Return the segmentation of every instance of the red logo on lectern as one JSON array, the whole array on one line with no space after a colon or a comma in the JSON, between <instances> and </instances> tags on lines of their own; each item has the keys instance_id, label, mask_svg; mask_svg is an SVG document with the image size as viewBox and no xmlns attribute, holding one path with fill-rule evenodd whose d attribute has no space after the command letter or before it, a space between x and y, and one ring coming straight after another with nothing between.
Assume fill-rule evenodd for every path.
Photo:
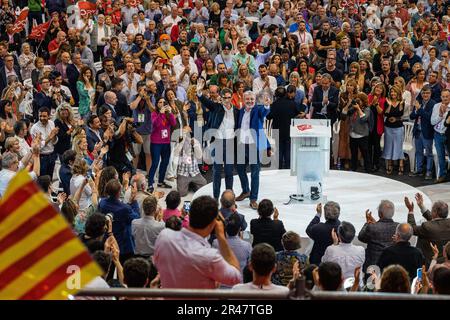
<instances>
[{"instance_id":1,"label":"red logo on lectern","mask_svg":"<svg viewBox=\"0 0 450 320\"><path fill-rule=\"evenodd\" d=\"M308 124L301 124L303 125L299 125L297 126L298 130L303 131L307 130L312 129L312 125Z\"/></svg>"}]
</instances>

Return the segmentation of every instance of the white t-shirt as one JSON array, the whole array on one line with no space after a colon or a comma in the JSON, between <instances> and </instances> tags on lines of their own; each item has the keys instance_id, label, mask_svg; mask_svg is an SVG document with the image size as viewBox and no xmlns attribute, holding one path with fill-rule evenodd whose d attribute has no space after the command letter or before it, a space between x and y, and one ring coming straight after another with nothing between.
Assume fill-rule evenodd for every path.
<instances>
[{"instance_id":1,"label":"white t-shirt","mask_svg":"<svg viewBox=\"0 0 450 320\"><path fill-rule=\"evenodd\" d=\"M254 284L251 282L247 283L234 285L232 289L234 291L269 291L281 293L289 293L289 289L285 286L276 285L271 283L270 285L264 286L258 286Z\"/></svg>"}]
</instances>

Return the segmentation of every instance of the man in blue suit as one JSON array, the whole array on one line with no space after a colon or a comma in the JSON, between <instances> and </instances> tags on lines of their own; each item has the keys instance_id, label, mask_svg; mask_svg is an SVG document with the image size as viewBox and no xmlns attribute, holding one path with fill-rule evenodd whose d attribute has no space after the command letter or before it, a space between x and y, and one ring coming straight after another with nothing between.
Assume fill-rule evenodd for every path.
<instances>
[{"instance_id":1,"label":"man in blue suit","mask_svg":"<svg viewBox=\"0 0 450 320\"><path fill-rule=\"evenodd\" d=\"M424 156L427 158L426 163L426 173L425 180L432 180L432 173L433 159L432 150L434 133L434 129L431 123L431 117L434 105L438 102L431 99L432 91L431 87L428 85L424 85L421 92L422 100L420 104L417 100L413 110L410 115L410 120L415 120L414 125L413 132L415 143L415 148L416 170L411 172L409 176L416 176L421 174L423 165Z\"/></svg>"},{"instance_id":2,"label":"man in blue suit","mask_svg":"<svg viewBox=\"0 0 450 320\"><path fill-rule=\"evenodd\" d=\"M264 106L259 105L255 105L256 101L256 94L251 91L244 92L244 106L239 113L237 127L237 160L236 165L242 188L242 194L235 201L241 201L249 197L250 199L250 207L256 210L258 206L257 202L259 186L260 158L260 154L268 149L268 141L263 128L265 118L270 111L270 101L268 97L265 97ZM249 185L246 169L249 164L251 172L251 188Z\"/></svg>"},{"instance_id":3,"label":"man in blue suit","mask_svg":"<svg viewBox=\"0 0 450 320\"><path fill-rule=\"evenodd\" d=\"M128 259L134 256L135 243L131 231L132 220L140 218L139 206L136 198L137 192L137 188L136 184L133 185L128 205L119 200L121 193L121 185L118 180L110 180L105 187L106 193L108 197L101 200L99 204L99 211L104 214L112 214L113 218L112 230L120 249L120 261L122 264Z\"/></svg>"}]
</instances>

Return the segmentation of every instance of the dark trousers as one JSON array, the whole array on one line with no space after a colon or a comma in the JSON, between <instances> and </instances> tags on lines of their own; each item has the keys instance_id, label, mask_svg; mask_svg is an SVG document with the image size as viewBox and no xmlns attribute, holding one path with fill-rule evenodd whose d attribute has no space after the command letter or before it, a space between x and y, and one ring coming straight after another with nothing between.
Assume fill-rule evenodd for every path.
<instances>
[{"instance_id":1,"label":"dark trousers","mask_svg":"<svg viewBox=\"0 0 450 320\"><path fill-rule=\"evenodd\" d=\"M368 137L356 138L357 139L350 137L351 162L352 170L356 172L358 165L358 148L361 153L363 157L364 163L364 168L367 173L370 173L370 168L371 170L368 148Z\"/></svg>"},{"instance_id":2,"label":"dark trousers","mask_svg":"<svg viewBox=\"0 0 450 320\"><path fill-rule=\"evenodd\" d=\"M280 139L278 149L279 169L290 169L290 165L291 147L291 142L290 138L286 138L284 139Z\"/></svg>"},{"instance_id":3,"label":"dark trousers","mask_svg":"<svg viewBox=\"0 0 450 320\"><path fill-rule=\"evenodd\" d=\"M381 150L380 142L381 136L376 133L378 132L373 132L369 134L369 158L373 166L379 167L380 164Z\"/></svg>"},{"instance_id":4,"label":"dark trousers","mask_svg":"<svg viewBox=\"0 0 450 320\"><path fill-rule=\"evenodd\" d=\"M233 189L233 177L234 155L234 139L227 139L221 140L217 139L213 142L214 148L212 152L213 161L213 194L214 198L219 199L220 195L221 182L222 176L222 170L224 170L225 176L225 189Z\"/></svg>"},{"instance_id":5,"label":"dark trousers","mask_svg":"<svg viewBox=\"0 0 450 320\"><path fill-rule=\"evenodd\" d=\"M154 182L154 177L159 163L159 173L158 182L160 183L164 182L166 171L169 163L171 150L170 144L159 144L151 143L151 152L152 164L150 169L148 178L149 182L149 186L153 186Z\"/></svg>"},{"instance_id":6,"label":"dark trousers","mask_svg":"<svg viewBox=\"0 0 450 320\"><path fill-rule=\"evenodd\" d=\"M99 45L98 44L97 49L94 53L93 51L94 56L94 60L95 62L99 62L99 61L103 60L104 56L104 50L105 46L101 46Z\"/></svg>"},{"instance_id":7,"label":"dark trousers","mask_svg":"<svg viewBox=\"0 0 450 320\"><path fill-rule=\"evenodd\" d=\"M33 26L33 19L36 20L37 25L41 24L43 23L42 16L42 12L35 12L29 11L28 14L28 21L29 25L28 27L28 31L30 34Z\"/></svg>"},{"instance_id":8,"label":"dark trousers","mask_svg":"<svg viewBox=\"0 0 450 320\"><path fill-rule=\"evenodd\" d=\"M257 149L255 144L250 145L246 144L245 146L241 145L238 148L237 171L241 182L242 192L246 193L250 192L250 200L254 200L256 201L258 197L259 185L260 161ZM250 166L251 176L251 187L249 184L248 177L246 171L247 166ZM241 153L245 148L245 155L243 158Z\"/></svg>"},{"instance_id":9,"label":"dark trousers","mask_svg":"<svg viewBox=\"0 0 450 320\"><path fill-rule=\"evenodd\" d=\"M40 157L40 176L47 175L49 175L51 179L53 178L53 174L56 160L57 156L56 152L53 152L53 153L46 155L41 154Z\"/></svg>"}]
</instances>

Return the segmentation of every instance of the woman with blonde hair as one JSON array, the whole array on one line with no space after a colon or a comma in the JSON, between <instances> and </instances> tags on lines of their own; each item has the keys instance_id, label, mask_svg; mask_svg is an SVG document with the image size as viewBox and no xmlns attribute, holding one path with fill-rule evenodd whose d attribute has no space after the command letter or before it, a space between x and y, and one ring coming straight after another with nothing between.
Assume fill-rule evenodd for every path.
<instances>
[{"instance_id":1,"label":"woman with blonde hair","mask_svg":"<svg viewBox=\"0 0 450 320\"><path fill-rule=\"evenodd\" d=\"M77 157L74 162L72 169L72 173L73 173L72 177L70 181L70 191L71 195L75 195L76 192L84 182L87 177L89 169L89 166L83 158ZM79 201L79 209L84 210L88 208L92 203L91 199L93 191L90 185L86 185L84 188Z\"/></svg>"},{"instance_id":2,"label":"woman with blonde hair","mask_svg":"<svg viewBox=\"0 0 450 320\"><path fill-rule=\"evenodd\" d=\"M306 105L308 101L305 95L305 88L301 83L300 78L301 80L299 73L295 71L293 71L289 76L289 83L285 86L286 88L290 85L293 85L296 89L296 94L294 99L297 104L299 105L304 104Z\"/></svg>"},{"instance_id":3,"label":"woman with blonde hair","mask_svg":"<svg viewBox=\"0 0 450 320\"><path fill-rule=\"evenodd\" d=\"M236 54L239 52L238 49L238 42L241 40L241 36L235 26L231 26L229 30L225 33L225 37L224 38L226 43L230 43L232 46L231 54Z\"/></svg>"},{"instance_id":4,"label":"woman with blonde hair","mask_svg":"<svg viewBox=\"0 0 450 320\"><path fill-rule=\"evenodd\" d=\"M404 78L400 76L399 76L394 79L394 85L400 87L402 94L402 99L404 102L405 106L405 110L411 110L412 104L411 105L412 99L412 95L410 91L406 89L406 83ZM409 120L409 116L410 112L409 113L405 112L403 118L401 119L405 120Z\"/></svg>"},{"instance_id":5,"label":"woman with blonde hair","mask_svg":"<svg viewBox=\"0 0 450 320\"><path fill-rule=\"evenodd\" d=\"M58 135L57 133L58 138L58 142L55 146L55 151L58 155L60 160L62 159L62 156L65 151L70 149L71 145L71 135L76 125L76 121L75 121L71 106L65 103L57 108L56 113L56 118L54 122L55 127L59 128Z\"/></svg>"},{"instance_id":6,"label":"woman with blonde hair","mask_svg":"<svg viewBox=\"0 0 450 320\"><path fill-rule=\"evenodd\" d=\"M235 79L235 81L240 80L244 82L246 89L249 89L253 87L253 76L250 74L248 66L245 64L241 64L238 69L238 73Z\"/></svg>"},{"instance_id":7,"label":"woman with blonde hair","mask_svg":"<svg viewBox=\"0 0 450 320\"><path fill-rule=\"evenodd\" d=\"M350 151L350 134L349 120L346 114L343 114L343 111L346 107L347 111L351 104L352 100L356 98L358 92L356 80L351 79L346 81L343 87L345 87L345 91L340 93L339 98L338 112L339 112L341 121L340 122L339 136L338 155L338 161L342 161L341 162L346 170L350 169L351 152Z\"/></svg>"},{"instance_id":8,"label":"woman with blonde hair","mask_svg":"<svg viewBox=\"0 0 450 320\"><path fill-rule=\"evenodd\" d=\"M404 156L403 152L404 130L402 119L404 112L404 103L402 100L402 92L400 87L393 85L390 90L388 99L387 97L384 114L385 118L384 128L384 147L382 156L387 162L386 171L388 175L391 175L393 171L393 161L399 160L399 169L398 174L403 176L404 170Z\"/></svg>"},{"instance_id":9,"label":"woman with blonde hair","mask_svg":"<svg viewBox=\"0 0 450 320\"><path fill-rule=\"evenodd\" d=\"M188 111L189 125L193 133L197 130L202 130L205 122L204 117L204 113L205 111L202 104L199 100L197 94L197 87L193 85L188 87L187 94L187 98L191 107Z\"/></svg>"}]
</instances>

